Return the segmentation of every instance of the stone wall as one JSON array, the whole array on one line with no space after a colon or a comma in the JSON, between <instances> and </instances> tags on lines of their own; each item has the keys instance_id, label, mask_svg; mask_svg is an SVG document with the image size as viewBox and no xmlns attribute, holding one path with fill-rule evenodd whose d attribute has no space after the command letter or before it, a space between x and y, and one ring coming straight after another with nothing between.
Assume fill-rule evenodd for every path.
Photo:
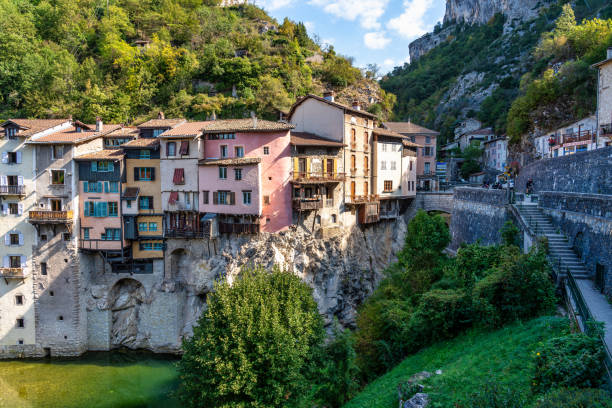
<instances>
[{"instance_id":1,"label":"stone wall","mask_svg":"<svg viewBox=\"0 0 612 408\"><path fill-rule=\"evenodd\" d=\"M491 245L501 243L500 231L509 217L506 207L507 201L506 192L502 190L496 190L466 187L455 188L454 203L451 219L451 249L456 250L463 243L473 243L479 240L484 245Z\"/></svg>"},{"instance_id":2,"label":"stone wall","mask_svg":"<svg viewBox=\"0 0 612 408\"><path fill-rule=\"evenodd\" d=\"M532 177L534 184L535 192L546 191L551 191L596 194L612 194L612 146L596 150L577 153L573 155L539 160L528 165L521 169L516 182L517 191L525 191L526 182Z\"/></svg>"},{"instance_id":3,"label":"stone wall","mask_svg":"<svg viewBox=\"0 0 612 408\"><path fill-rule=\"evenodd\" d=\"M595 276L596 267L599 263L604 270L604 276L606 280L606 291L612 295L612 195L601 195L555 192L540 192L539 205L543 211L552 217L554 223L568 238L576 253L580 256L591 276Z\"/></svg>"}]
</instances>

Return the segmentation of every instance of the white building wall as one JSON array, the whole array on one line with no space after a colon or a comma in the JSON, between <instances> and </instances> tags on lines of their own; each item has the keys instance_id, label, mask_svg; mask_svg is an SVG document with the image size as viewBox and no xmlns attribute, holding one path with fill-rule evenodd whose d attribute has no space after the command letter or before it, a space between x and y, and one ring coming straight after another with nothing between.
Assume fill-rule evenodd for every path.
<instances>
[{"instance_id":1,"label":"white building wall","mask_svg":"<svg viewBox=\"0 0 612 408\"><path fill-rule=\"evenodd\" d=\"M612 123L612 61L610 61L599 67L598 102L598 116L599 128L603 125L610 124ZM600 147L604 145L605 140L599 140Z\"/></svg>"},{"instance_id":2,"label":"white building wall","mask_svg":"<svg viewBox=\"0 0 612 408\"><path fill-rule=\"evenodd\" d=\"M374 164L377 166L376 177L375 193L381 197L392 197L401 196L405 193L402 187L402 146L401 142L378 141L375 144L377 162ZM384 191L384 181L392 181L392 192L390 193Z\"/></svg>"},{"instance_id":3,"label":"white building wall","mask_svg":"<svg viewBox=\"0 0 612 408\"><path fill-rule=\"evenodd\" d=\"M306 132L311 133L333 140L342 142L344 135L344 114L342 110L315 99L308 99L297 107L291 119L291 124L296 125L294 132Z\"/></svg>"}]
</instances>

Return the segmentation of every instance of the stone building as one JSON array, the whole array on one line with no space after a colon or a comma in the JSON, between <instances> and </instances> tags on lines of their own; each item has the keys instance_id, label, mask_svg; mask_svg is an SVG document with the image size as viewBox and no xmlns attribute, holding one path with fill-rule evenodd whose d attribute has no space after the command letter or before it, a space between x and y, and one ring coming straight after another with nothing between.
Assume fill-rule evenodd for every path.
<instances>
[{"instance_id":1,"label":"stone building","mask_svg":"<svg viewBox=\"0 0 612 408\"><path fill-rule=\"evenodd\" d=\"M0 200L2 208L0 227L3 243L0 247L2 262L0 268L0 355L14 357L21 355L32 356L38 352L36 328L35 297L37 293L34 284L32 257L33 246L37 245L36 230L28 221L29 212L36 209L36 190L35 171L37 160L34 147L26 143L32 138L42 136L68 128L70 124L70 119L38 120L12 119L3 122L0 143L2 158L0 166Z\"/></svg>"},{"instance_id":2,"label":"stone building","mask_svg":"<svg viewBox=\"0 0 612 408\"><path fill-rule=\"evenodd\" d=\"M293 170L291 174L291 182L293 186L293 222L313 232L319 228L337 227L339 223L339 216L340 206L343 201L343 194L342 185L346 179L346 175L343 165L344 144L342 142L330 140L313 134L301 132L291 132L291 151L293 163Z\"/></svg>"},{"instance_id":3,"label":"stone building","mask_svg":"<svg viewBox=\"0 0 612 408\"><path fill-rule=\"evenodd\" d=\"M428 191L438 189L438 180L436 174L436 157L437 149L436 145L438 132L428 129L410 122L384 122L382 127L407 137L411 142L421 146L417 151L417 167L416 171L417 177L417 188Z\"/></svg>"},{"instance_id":4,"label":"stone building","mask_svg":"<svg viewBox=\"0 0 612 408\"><path fill-rule=\"evenodd\" d=\"M309 133L331 140L342 142L345 146L343 154L343 167L346 173L346 179L343 184L343 203L341 203L340 220L342 226L350 227L359 222L363 224L379 221L379 202L373 191L371 183L372 153L372 131L375 126L376 116L362 110L357 102L351 107L336 103L333 92L327 92L323 98L315 95L309 95L298 100L292 107L288 116L289 122L295 126L295 131Z\"/></svg>"},{"instance_id":5,"label":"stone building","mask_svg":"<svg viewBox=\"0 0 612 408\"><path fill-rule=\"evenodd\" d=\"M220 233L241 233L278 232L286 229L292 224L291 209L291 186L289 180L291 167L290 130L294 127L285 123L265 121L254 117L249 119L221 120L210 121L204 124L199 139L200 145L204 146L199 163L199 190L202 195L200 211L206 213L217 214Z\"/></svg>"},{"instance_id":6,"label":"stone building","mask_svg":"<svg viewBox=\"0 0 612 408\"><path fill-rule=\"evenodd\" d=\"M505 171L507 165L508 149L508 140L504 135L503 137L493 138L483 142L485 166L489 168L494 169L501 172Z\"/></svg>"},{"instance_id":7,"label":"stone building","mask_svg":"<svg viewBox=\"0 0 612 408\"><path fill-rule=\"evenodd\" d=\"M609 146L612 145L612 47L607 49L607 59L594 65L598 70L597 116L597 147Z\"/></svg>"},{"instance_id":8,"label":"stone building","mask_svg":"<svg viewBox=\"0 0 612 408\"><path fill-rule=\"evenodd\" d=\"M373 131L374 139L373 159L374 165L372 179L375 194L380 198L381 205L380 218L385 219L397 218L400 214L400 210L403 199L414 198L416 194L416 150L419 146L409 141L407 137L386 129L376 129ZM411 149L415 156L408 154Z\"/></svg>"}]
</instances>

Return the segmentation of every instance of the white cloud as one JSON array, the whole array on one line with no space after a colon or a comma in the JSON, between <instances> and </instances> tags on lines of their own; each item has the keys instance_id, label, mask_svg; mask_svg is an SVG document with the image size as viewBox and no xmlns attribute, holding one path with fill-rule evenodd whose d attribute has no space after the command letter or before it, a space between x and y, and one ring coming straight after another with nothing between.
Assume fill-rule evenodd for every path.
<instances>
[{"instance_id":1,"label":"white cloud","mask_svg":"<svg viewBox=\"0 0 612 408\"><path fill-rule=\"evenodd\" d=\"M334 46L335 42L335 39L333 38L325 38L321 40L322 45L327 46Z\"/></svg>"},{"instance_id":2,"label":"white cloud","mask_svg":"<svg viewBox=\"0 0 612 408\"><path fill-rule=\"evenodd\" d=\"M364 43L367 48L377 50L385 48L389 44L391 40L385 36L385 32L369 32L364 35Z\"/></svg>"},{"instance_id":3,"label":"white cloud","mask_svg":"<svg viewBox=\"0 0 612 408\"><path fill-rule=\"evenodd\" d=\"M315 23L310 21L305 21L303 23L307 30L309 34L313 32L315 27Z\"/></svg>"},{"instance_id":4,"label":"white cloud","mask_svg":"<svg viewBox=\"0 0 612 408\"><path fill-rule=\"evenodd\" d=\"M294 0L257 0L256 3L259 6L269 11L271 11L279 9L287 6L294 2L292 1Z\"/></svg>"},{"instance_id":5,"label":"white cloud","mask_svg":"<svg viewBox=\"0 0 612 408\"><path fill-rule=\"evenodd\" d=\"M414 38L422 35L429 31L427 21L425 21L425 15L429 9L433 6L433 0L404 0L404 12L399 16L390 20L388 26L399 34L407 38Z\"/></svg>"},{"instance_id":6,"label":"white cloud","mask_svg":"<svg viewBox=\"0 0 612 408\"><path fill-rule=\"evenodd\" d=\"M310 0L309 4L321 7L326 13L331 14L337 17L351 21L358 21L363 28L372 30L381 28L379 20L385 12L389 0ZM287 1L285 0L275 0L278 1Z\"/></svg>"}]
</instances>

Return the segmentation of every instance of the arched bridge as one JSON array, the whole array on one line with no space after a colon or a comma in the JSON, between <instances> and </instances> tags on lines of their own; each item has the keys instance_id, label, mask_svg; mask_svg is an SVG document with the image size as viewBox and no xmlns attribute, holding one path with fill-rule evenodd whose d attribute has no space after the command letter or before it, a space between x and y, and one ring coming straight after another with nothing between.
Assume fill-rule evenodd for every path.
<instances>
[{"instance_id":1,"label":"arched bridge","mask_svg":"<svg viewBox=\"0 0 612 408\"><path fill-rule=\"evenodd\" d=\"M453 209L453 191L449 191L447 192L418 192L416 196L415 207L418 209L422 209L426 211L439 211L451 214Z\"/></svg>"}]
</instances>

